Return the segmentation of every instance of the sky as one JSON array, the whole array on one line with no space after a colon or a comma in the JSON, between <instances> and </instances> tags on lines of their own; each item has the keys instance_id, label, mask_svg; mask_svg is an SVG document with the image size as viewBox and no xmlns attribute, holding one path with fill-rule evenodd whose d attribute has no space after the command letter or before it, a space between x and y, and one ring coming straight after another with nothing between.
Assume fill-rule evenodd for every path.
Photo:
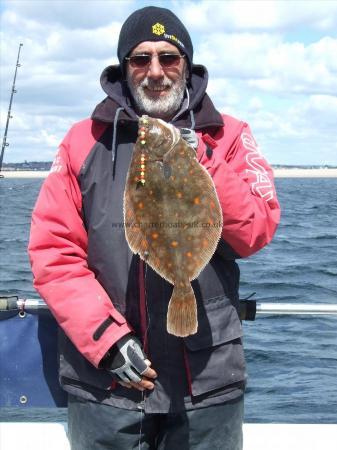
<instances>
[{"instance_id":1,"label":"sky","mask_svg":"<svg viewBox=\"0 0 337 450\"><path fill-rule=\"evenodd\" d=\"M59 144L72 124L90 116L94 108L105 96L99 83L100 74L106 66L117 63L116 51L119 32L122 24L133 11L144 6L153 5L166 7L175 12L189 30L194 47L194 63L206 65L209 73L208 93L219 111L233 116L249 124L263 154L271 165L337 165L337 0L227 1L154 1L150 2L126 0L2 0L0 4L1 24L0 82L1 86L1 140L4 132L19 44L23 42L12 108L12 117L9 126L4 162L49 161L53 159Z\"/></svg>"}]
</instances>

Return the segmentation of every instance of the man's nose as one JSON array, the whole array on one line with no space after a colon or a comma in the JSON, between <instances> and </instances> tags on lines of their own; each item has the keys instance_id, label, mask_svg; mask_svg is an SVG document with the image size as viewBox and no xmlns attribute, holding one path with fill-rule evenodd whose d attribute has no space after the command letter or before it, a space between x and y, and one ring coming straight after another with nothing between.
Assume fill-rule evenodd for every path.
<instances>
[{"instance_id":1,"label":"man's nose","mask_svg":"<svg viewBox=\"0 0 337 450\"><path fill-rule=\"evenodd\" d=\"M158 79L162 78L163 74L163 69L160 63L159 64L159 59L156 55L155 57L152 57L150 64L148 68L148 76L153 79Z\"/></svg>"}]
</instances>

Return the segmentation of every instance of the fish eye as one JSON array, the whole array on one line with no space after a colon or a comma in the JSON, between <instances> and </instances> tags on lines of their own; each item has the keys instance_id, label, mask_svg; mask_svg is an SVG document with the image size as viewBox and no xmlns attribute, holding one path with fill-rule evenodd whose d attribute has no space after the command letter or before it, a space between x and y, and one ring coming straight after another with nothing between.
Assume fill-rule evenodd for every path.
<instances>
[{"instance_id":1,"label":"fish eye","mask_svg":"<svg viewBox=\"0 0 337 450\"><path fill-rule=\"evenodd\" d=\"M162 133L162 129L159 126L155 125L151 128L150 133L152 134L155 139L155 141L156 145L160 145L165 143L165 135L166 134Z\"/></svg>"}]
</instances>

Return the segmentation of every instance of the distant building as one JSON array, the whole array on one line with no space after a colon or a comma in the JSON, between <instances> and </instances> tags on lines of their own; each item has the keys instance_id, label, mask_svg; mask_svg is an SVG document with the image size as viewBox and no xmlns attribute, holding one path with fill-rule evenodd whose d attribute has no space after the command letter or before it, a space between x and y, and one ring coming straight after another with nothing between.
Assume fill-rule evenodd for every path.
<instances>
[{"instance_id":1,"label":"distant building","mask_svg":"<svg viewBox=\"0 0 337 450\"><path fill-rule=\"evenodd\" d=\"M3 163L2 170L3 171L49 171L51 167L52 163L51 161L33 161L31 162L27 161L23 161L25 162L17 163Z\"/></svg>"}]
</instances>

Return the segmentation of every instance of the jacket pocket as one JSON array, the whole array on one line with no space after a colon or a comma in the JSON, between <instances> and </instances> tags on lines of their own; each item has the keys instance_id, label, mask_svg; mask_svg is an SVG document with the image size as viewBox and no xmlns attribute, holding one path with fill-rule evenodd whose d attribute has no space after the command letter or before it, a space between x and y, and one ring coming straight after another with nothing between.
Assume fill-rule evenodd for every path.
<instances>
[{"instance_id":1,"label":"jacket pocket","mask_svg":"<svg viewBox=\"0 0 337 450\"><path fill-rule=\"evenodd\" d=\"M198 305L198 329L197 333L184 339L186 347L186 357L190 378L192 395L196 396L214 390L224 387L237 382L245 380L245 363L242 342L241 338L243 334L241 323L236 309L231 303L228 298L224 296L209 299Z\"/></svg>"}]
</instances>

